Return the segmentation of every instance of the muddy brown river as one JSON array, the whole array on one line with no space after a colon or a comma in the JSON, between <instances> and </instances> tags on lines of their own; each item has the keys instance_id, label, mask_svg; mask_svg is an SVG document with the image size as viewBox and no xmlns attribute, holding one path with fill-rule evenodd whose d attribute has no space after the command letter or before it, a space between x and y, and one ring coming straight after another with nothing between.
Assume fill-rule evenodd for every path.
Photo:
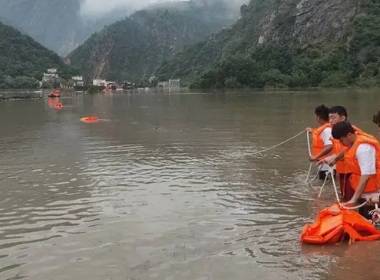
<instances>
[{"instance_id":1,"label":"muddy brown river","mask_svg":"<svg viewBox=\"0 0 380 280\"><path fill-rule=\"evenodd\" d=\"M377 128L371 123L372 115L380 109L380 94L376 91L342 91L254 92L237 92L200 94L184 92L95 95L61 98L63 110L57 110L46 100L0 102L0 279L61 280L85 279L98 280L110 279L117 280L183 280L308 279L371 280L380 279L380 242L360 242L351 246L345 244L334 246L306 246L299 243L300 233L305 223L312 222L320 210L334 202L334 193L330 184L317 200L321 182L308 187L304 182L308 168L306 135L259 156L251 154L276 144L298 133L306 127L315 125L314 107L321 104L347 106L351 122L377 136ZM78 121L85 116L98 116L102 120L96 124L85 124Z\"/></svg>"}]
</instances>

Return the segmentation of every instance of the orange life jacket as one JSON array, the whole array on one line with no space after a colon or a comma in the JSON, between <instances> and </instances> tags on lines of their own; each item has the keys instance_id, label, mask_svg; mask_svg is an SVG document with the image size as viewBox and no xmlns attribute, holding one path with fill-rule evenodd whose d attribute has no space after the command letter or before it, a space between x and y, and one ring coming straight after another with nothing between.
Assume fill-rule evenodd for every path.
<instances>
[{"instance_id":1,"label":"orange life jacket","mask_svg":"<svg viewBox=\"0 0 380 280\"><path fill-rule=\"evenodd\" d=\"M348 174L353 172L347 166L344 161L337 161L336 166L336 172L340 174ZM342 150L346 149L347 151L347 147L346 147L340 143L341 142L337 139L332 138L333 146L333 154L339 154ZM357 134L366 136L370 138L374 138L373 136L364 132L356 126L352 125L356 133Z\"/></svg>"},{"instance_id":2,"label":"orange life jacket","mask_svg":"<svg viewBox=\"0 0 380 280\"><path fill-rule=\"evenodd\" d=\"M374 137L370 137L359 135L356 140L352 147L345 153L345 162L348 168L351 170L352 174L350 178L351 185L354 190L356 190L358 185L361 174L360 166L356 157L356 153L358 148L360 144L368 144L373 146L376 150L376 174L372 175L369 180L363 193L376 192L380 187L380 148L379 143Z\"/></svg>"},{"instance_id":3,"label":"orange life jacket","mask_svg":"<svg viewBox=\"0 0 380 280\"><path fill-rule=\"evenodd\" d=\"M326 128L331 128L332 126L331 124L327 123L318 128L312 130L312 155L315 156L319 154L324 148L325 147L324 142L321 136L321 135ZM324 159L327 155L319 158L317 159L320 160Z\"/></svg>"},{"instance_id":4,"label":"orange life jacket","mask_svg":"<svg viewBox=\"0 0 380 280\"><path fill-rule=\"evenodd\" d=\"M313 244L339 243L344 237L348 235L350 239L348 244L352 244L356 241L367 241L378 240L380 237L380 231L377 230L371 222L367 220L355 211L340 208L339 204L335 204L329 207L328 207L320 212L315 223L310 225L310 224L305 225L301 234L301 242Z\"/></svg>"}]
</instances>

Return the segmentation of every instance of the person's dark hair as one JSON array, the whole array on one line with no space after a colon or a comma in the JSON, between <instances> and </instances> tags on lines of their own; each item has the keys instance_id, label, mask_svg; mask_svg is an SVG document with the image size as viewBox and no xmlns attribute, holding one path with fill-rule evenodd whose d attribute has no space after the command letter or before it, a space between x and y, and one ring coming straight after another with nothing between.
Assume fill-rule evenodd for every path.
<instances>
[{"instance_id":1,"label":"person's dark hair","mask_svg":"<svg viewBox=\"0 0 380 280\"><path fill-rule=\"evenodd\" d=\"M315 115L321 118L322 120L327 121L329 120L329 107L328 109L325 105L321 105L315 108Z\"/></svg>"},{"instance_id":2,"label":"person's dark hair","mask_svg":"<svg viewBox=\"0 0 380 280\"><path fill-rule=\"evenodd\" d=\"M377 115L374 115L373 118L373 123L374 123L380 127L380 111L378 111Z\"/></svg>"},{"instance_id":3,"label":"person's dark hair","mask_svg":"<svg viewBox=\"0 0 380 280\"><path fill-rule=\"evenodd\" d=\"M347 119L348 115L347 110L342 106L334 106L330 108L329 113L334 114L338 114L340 116L345 116Z\"/></svg>"},{"instance_id":4,"label":"person's dark hair","mask_svg":"<svg viewBox=\"0 0 380 280\"><path fill-rule=\"evenodd\" d=\"M342 139L340 138L345 137L350 133L355 134L355 131L350 122L345 121L335 124L332 128L332 135L334 139Z\"/></svg>"}]
</instances>

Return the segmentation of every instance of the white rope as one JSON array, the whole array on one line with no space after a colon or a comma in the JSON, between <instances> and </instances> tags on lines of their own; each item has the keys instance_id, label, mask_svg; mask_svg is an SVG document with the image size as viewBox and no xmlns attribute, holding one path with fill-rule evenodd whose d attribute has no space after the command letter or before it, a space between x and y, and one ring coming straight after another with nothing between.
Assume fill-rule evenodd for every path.
<instances>
[{"instance_id":1,"label":"white rope","mask_svg":"<svg viewBox=\"0 0 380 280\"><path fill-rule=\"evenodd\" d=\"M356 206L350 207L345 206L341 205L340 206L345 209L350 210L355 210L360 208L366 205L367 203L368 202L364 202L361 204Z\"/></svg>"},{"instance_id":2,"label":"white rope","mask_svg":"<svg viewBox=\"0 0 380 280\"><path fill-rule=\"evenodd\" d=\"M307 139L307 143L309 155L311 158L312 153L311 155L311 150L310 137L309 132L306 133ZM306 182L309 183L311 182L308 182L310 175L312 167L312 161L309 166L308 173L307 172Z\"/></svg>"},{"instance_id":3,"label":"white rope","mask_svg":"<svg viewBox=\"0 0 380 280\"><path fill-rule=\"evenodd\" d=\"M313 163L311 162L309 166L309 167L307 175L306 180L305 180L307 184L310 184L315 181L318 176L318 175L321 170L322 165L320 165L316 174L313 178L313 179L309 181L309 178L310 176ZM307 141L309 157L313 156L312 155L311 151L310 136L310 132L308 132L306 133L307 137Z\"/></svg>"},{"instance_id":4,"label":"white rope","mask_svg":"<svg viewBox=\"0 0 380 280\"><path fill-rule=\"evenodd\" d=\"M367 203L368 202L363 202L362 204L355 206L350 207L346 206L343 205L340 201L339 197L335 180L334 176L334 172L333 168L330 167L329 169L329 173L331 174L335 193L336 195L337 201L340 205L343 208L349 210L355 210L360 208L366 205Z\"/></svg>"},{"instance_id":5,"label":"white rope","mask_svg":"<svg viewBox=\"0 0 380 280\"><path fill-rule=\"evenodd\" d=\"M334 169L331 167L330 166L328 172L331 174L332 180L333 185L336 197L338 203L340 203L339 195L338 192L334 176Z\"/></svg>"},{"instance_id":6,"label":"white rope","mask_svg":"<svg viewBox=\"0 0 380 280\"><path fill-rule=\"evenodd\" d=\"M310 184L315 181L318 176L320 171L321 171L321 166L319 166L316 174L313 178L313 179L308 182L308 184Z\"/></svg>"},{"instance_id":7,"label":"white rope","mask_svg":"<svg viewBox=\"0 0 380 280\"><path fill-rule=\"evenodd\" d=\"M307 140L308 148L309 156L312 156L311 149L310 138L310 134L308 131L306 135L307 135Z\"/></svg>"},{"instance_id":8,"label":"white rope","mask_svg":"<svg viewBox=\"0 0 380 280\"><path fill-rule=\"evenodd\" d=\"M332 167L328 166L328 170L323 184L320 190L318 197L320 197L329 176L331 176L332 181L337 201L340 205L343 208L349 210L355 210L360 208L366 205L368 203L366 202L365 202L359 205L351 207L343 206L340 202L339 196L334 176L334 170ZM312 162L309 167L309 169L306 180L310 185L317 177L320 171L323 164L319 166L318 171L315 177L309 182L308 181L310 174L312 166ZM307 140L309 156L311 156L311 149L309 132L307 132ZM375 206L377 210L378 209L378 205L376 204Z\"/></svg>"},{"instance_id":9,"label":"white rope","mask_svg":"<svg viewBox=\"0 0 380 280\"><path fill-rule=\"evenodd\" d=\"M343 206L340 202L340 200L336 184L335 179L334 169L332 167L328 166L328 170L323 184L320 190L318 197L320 197L329 176L331 176L332 181L337 201L339 203L342 208L349 210L355 210L360 208L366 205L367 202L365 202L357 206L349 207ZM308 139L308 148L310 144L309 143L309 136ZM321 164L318 171L319 172L322 166ZM312 181L308 182L310 183L315 180L316 176ZM309 154L310 152L310 147L309 149Z\"/></svg>"},{"instance_id":10,"label":"white rope","mask_svg":"<svg viewBox=\"0 0 380 280\"><path fill-rule=\"evenodd\" d=\"M349 210L355 210L360 208L366 205L367 203L366 201L359 205L350 207L346 206L343 205L340 201L338 192L334 176L334 169L331 167L329 167L328 173L331 175L332 181L334 188L335 193L337 201L340 205L343 208ZM322 191L322 189L321 188L320 195Z\"/></svg>"},{"instance_id":11,"label":"white rope","mask_svg":"<svg viewBox=\"0 0 380 280\"><path fill-rule=\"evenodd\" d=\"M301 131L301 132L286 140L273 146L263 150L253 153L252 155L255 155L266 152L282 145L296 138L302 134L305 133L305 130Z\"/></svg>"},{"instance_id":12,"label":"white rope","mask_svg":"<svg viewBox=\"0 0 380 280\"><path fill-rule=\"evenodd\" d=\"M309 167L306 179L306 181L305 179L306 183L310 183L308 182L310 175L313 163L311 162L309 166Z\"/></svg>"},{"instance_id":13,"label":"white rope","mask_svg":"<svg viewBox=\"0 0 380 280\"><path fill-rule=\"evenodd\" d=\"M334 175L334 170L332 167L328 166L328 170L323 184L319 193L318 197L320 197L324 187L327 181L327 179L330 174L332 181L337 201L343 209L352 210L358 209L366 205L367 201L357 206L352 207L348 207L344 206L340 203L340 200L335 180ZM286 143L296 138L301 135L306 131L304 130L286 140L273 146L263 150L254 153L251 155L255 155L269 151ZM307 132L307 140L309 156L311 156L311 152L310 139L309 132ZM309 184L313 182L317 177L319 173L319 172L323 165L319 165L318 171L315 177L309 182L308 182ZM312 162L309 167L309 170L307 176L306 181L307 183L312 167ZM376 208L377 210L378 206L376 203Z\"/></svg>"},{"instance_id":14,"label":"white rope","mask_svg":"<svg viewBox=\"0 0 380 280\"><path fill-rule=\"evenodd\" d=\"M321 195L324 187L326 184L327 180L329 176L334 176L329 172L327 172L325 178L324 182L321 188L318 196L319 199Z\"/></svg>"}]
</instances>

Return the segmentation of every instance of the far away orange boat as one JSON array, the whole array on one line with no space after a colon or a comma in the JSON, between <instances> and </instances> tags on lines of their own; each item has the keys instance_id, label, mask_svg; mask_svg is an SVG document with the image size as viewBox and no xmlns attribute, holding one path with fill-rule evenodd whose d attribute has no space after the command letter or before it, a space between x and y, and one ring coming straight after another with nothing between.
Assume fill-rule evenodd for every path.
<instances>
[{"instance_id":1,"label":"far away orange boat","mask_svg":"<svg viewBox=\"0 0 380 280\"><path fill-rule=\"evenodd\" d=\"M99 121L98 117L84 117L80 119L82 120L81 121L85 123L95 123Z\"/></svg>"}]
</instances>

